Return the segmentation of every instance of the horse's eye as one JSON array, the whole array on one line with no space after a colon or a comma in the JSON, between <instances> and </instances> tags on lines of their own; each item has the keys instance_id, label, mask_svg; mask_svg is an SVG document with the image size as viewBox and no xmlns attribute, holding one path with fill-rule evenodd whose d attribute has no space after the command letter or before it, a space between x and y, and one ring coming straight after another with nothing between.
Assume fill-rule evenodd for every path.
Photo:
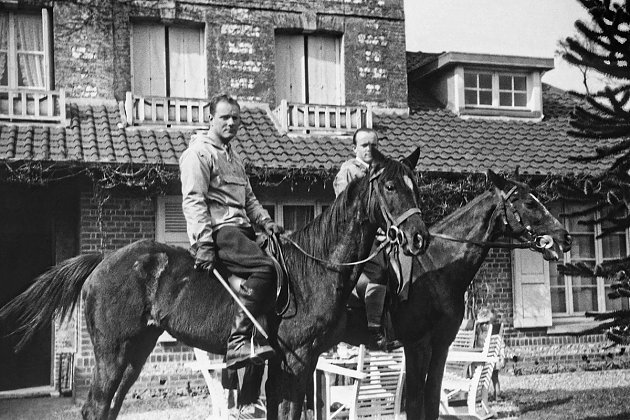
<instances>
[{"instance_id":1,"label":"horse's eye","mask_svg":"<svg viewBox=\"0 0 630 420\"><path fill-rule=\"evenodd\" d=\"M395 186L393 182L390 181L385 184L385 189L388 191L393 191L395 190Z\"/></svg>"}]
</instances>

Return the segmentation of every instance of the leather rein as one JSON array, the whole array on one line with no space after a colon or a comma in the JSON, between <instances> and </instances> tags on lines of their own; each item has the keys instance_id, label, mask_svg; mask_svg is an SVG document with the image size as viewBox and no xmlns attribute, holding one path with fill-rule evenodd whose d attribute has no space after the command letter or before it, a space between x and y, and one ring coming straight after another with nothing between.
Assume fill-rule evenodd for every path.
<instances>
[{"instance_id":1,"label":"leather rein","mask_svg":"<svg viewBox=\"0 0 630 420\"><path fill-rule=\"evenodd\" d=\"M536 235L531 226L523 223L522 218L514 206L510 198L516 190L518 186L514 186L510 191L506 193L500 189L500 197L502 202L503 216L503 223L506 230L518 236L526 235L529 239L523 242L517 243L482 241L478 241L462 238L458 238L443 234L433 233L433 237L439 238L455 242L468 243L480 246L489 247L511 249L526 249L531 248L544 249L548 249L552 247L554 243L553 238L549 235ZM518 225L515 229L510 222L508 214L511 214ZM532 195L537 202L538 200ZM510 212L508 213L508 207Z\"/></svg>"},{"instance_id":2,"label":"leather rein","mask_svg":"<svg viewBox=\"0 0 630 420\"><path fill-rule=\"evenodd\" d=\"M375 181L383 174L385 168L381 168L380 170L370 176L369 182L368 203L368 212L371 208L370 203L372 200L372 190L374 190L376 195L381 213L387 224L385 239L379 245L376 250L367 257L358 261L345 263L326 260L315 256L305 251L302 247L289 237L283 236L283 238L306 256L314 260L328 265L343 266L353 266L363 264L376 257L381 250L389 245L400 246L405 244L406 240L405 236L399 226L410 217L415 214L422 214L416 203L416 207L408 209L399 216L395 218L390 211L384 198L379 190L375 185Z\"/></svg>"}]
</instances>

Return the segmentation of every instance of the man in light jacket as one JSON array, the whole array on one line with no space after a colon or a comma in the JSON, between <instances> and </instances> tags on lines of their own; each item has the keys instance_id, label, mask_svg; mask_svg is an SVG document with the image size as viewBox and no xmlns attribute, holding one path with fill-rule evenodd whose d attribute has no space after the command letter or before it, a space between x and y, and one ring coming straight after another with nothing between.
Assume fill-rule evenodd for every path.
<instances>
[{"instance_id":1,"label":"man in light jacket","mask_svg":"<svg viewBox=\"0 0 630 420\"><path fill-rule=\"evenodd\" d=\"M275 224L254 195L242 161L230 145L230 141L235 137L240 126L240 106L236 100L226 95L219 95L210 100L210 127L206 133L193 135L187 150L182 155L179 162L180 167L183 201L182 206L196 269L212 272L217 260L227 271L244 279L237 293L246 308L256 317L263 315L272 303L275 289L275 272L273 262L256 244L252 222L262 226L268 234L281 232L282 228ZM237 369L251 363L259 364L273 355L273 350L263 336L255 332L252 322L238 305L237 312L227 345L226 364L228 368Z\"/></svg>"}]
</instances>

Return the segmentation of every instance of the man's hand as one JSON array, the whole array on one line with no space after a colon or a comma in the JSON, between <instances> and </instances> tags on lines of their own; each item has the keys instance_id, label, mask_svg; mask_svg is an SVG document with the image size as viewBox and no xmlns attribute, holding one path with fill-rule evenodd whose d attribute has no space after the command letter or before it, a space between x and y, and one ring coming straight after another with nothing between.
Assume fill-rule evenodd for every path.
<instances>
[{"instance_id":1,"label":"man's hand","mask_svg":"<svg viewBox=\"0 0 630 420\"><path fill-rule=\"evenodd\" d=\"M273 221L273 220L269 219L265 221L264 222L263 227L267 235L271 236L274 234L280 234L284 232L284 228L281 226L277 224Z\"/></svg>"},{"instance_id":2,"label":"man's hand","mask_svg":"<svg viewBox=\"0 0 630 420\"><path fill-rule=\"evenodd\" d=\"M216 257L216 248L214 242L203 242L198 245L195 254L195 259L194 268L200 270L211 272L213 270Z\"/></svg>"}]
</instances>

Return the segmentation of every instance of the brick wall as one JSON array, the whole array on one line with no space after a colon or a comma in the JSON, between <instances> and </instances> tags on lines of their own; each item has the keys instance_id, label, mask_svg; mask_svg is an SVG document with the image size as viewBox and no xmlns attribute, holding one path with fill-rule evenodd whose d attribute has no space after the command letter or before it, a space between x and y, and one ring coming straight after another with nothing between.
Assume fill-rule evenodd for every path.
<instances>
[{"instance_id":1,"label":"brick wall","mask_svg":"<svg viewBox=\"0 0 630 420\"><path fill-rule=\"evenodd\" d=\"M66 88L69 97L123 99L126 91L131 90L130 40L132 20L148 20L165 22L204 23L206 30L206 54L208 65L208 95L226 91L243 100L275 104L275 55L274 36L275 30L336 33L343 34L343 55L345 59L345 102L350 105L369 103L385 107L407 107L407 94L403 7L402 0L356 0L351 2L332 0L313 1L257 1L208 1L204 4L172 1L147 6L146 2L95 3L78 5L71 2L54 2L53 12L55 50L54 55L56 88Z\"/></svg>"},{"instance_id":2,"label":"brick wall","mask_svg":"<svg viewBox=\"0 0 630 420\"><path fill-rule=\"evenodd\" d=\"M491 307L504 323L505 339L508 357L517 359L508 362L508 369L515 370L521 373L533 373L565 371L583 368L601 368L617 366L630 366L630 357L617 349L610 350L605 348L608 343L604 336L599 334L583 336L555 335L547 335L547 328L513 329L513 296L511 251L503 249L492 249L475 277L480 305Z\"/></svg>"},{"instance_id":3,"label":"brick wall","mask_svg":"<svg viewBox=\"0 0 630 420\"><path fill-rule=\"evenodd\" d=\"M140 239L155 238L155 204L154 200L127 194L112 194L103 207L102 218L103 236L98 228L98 207L91 194L87 192L80 196L81 212L80 253L99 252L102 246L107 251L112 251ZM129 394L153 394L167 389L171 392L185 392L190 388L200 388L204 383L200 375L183 366L187 362L195 359L190 347L175 343L159 343L149 357L140 377ZM83 315L83 306L81 301L79 321L79 337L75 365L75 394L81 399L85 398L95 364L92 344L88 333Z\"/></svg>"}]
</instances>

